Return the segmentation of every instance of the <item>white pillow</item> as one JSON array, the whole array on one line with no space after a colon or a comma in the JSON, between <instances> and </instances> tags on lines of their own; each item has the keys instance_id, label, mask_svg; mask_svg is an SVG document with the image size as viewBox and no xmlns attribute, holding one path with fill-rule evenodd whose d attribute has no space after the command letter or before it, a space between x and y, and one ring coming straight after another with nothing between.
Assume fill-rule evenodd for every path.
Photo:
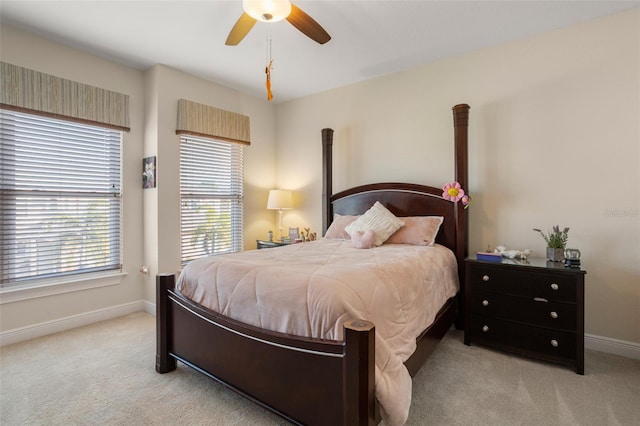
<instances>
[{"instance_id":1,"label":"white pillow","mask_svg":"<svg viewBox=\"0 0 640 426\"><path fill-rule=\"evenodd\" d=\"M374 205L356 220L346 227L345 230L351 237L357 231L365 232L369 230L373 230L375 234L374 246L380 246L395 232L404 225L403 221L399 219L394 215L380 203L377 200Z\"/></svg>"}]
</instances>

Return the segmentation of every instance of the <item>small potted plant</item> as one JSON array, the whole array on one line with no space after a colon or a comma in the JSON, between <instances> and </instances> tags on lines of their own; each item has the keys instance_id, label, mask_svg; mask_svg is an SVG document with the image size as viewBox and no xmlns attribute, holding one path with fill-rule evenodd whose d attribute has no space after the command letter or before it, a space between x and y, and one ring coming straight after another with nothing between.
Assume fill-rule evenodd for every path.
<instances>
[{"instance_id":1,"label":"small potted plant","mask_svg":"<svg viewBox=\"0 0 640 426\"><path fill-rule=\"evenodd\" d=\"M539 229L532 229L541 234L547 245L547 259L554 262L562 262L564 258L564 251L568 238L569 227L566 227L561 231L558 225L554 225L551 232L546 234Z\"/></svg>"}]
</instances>

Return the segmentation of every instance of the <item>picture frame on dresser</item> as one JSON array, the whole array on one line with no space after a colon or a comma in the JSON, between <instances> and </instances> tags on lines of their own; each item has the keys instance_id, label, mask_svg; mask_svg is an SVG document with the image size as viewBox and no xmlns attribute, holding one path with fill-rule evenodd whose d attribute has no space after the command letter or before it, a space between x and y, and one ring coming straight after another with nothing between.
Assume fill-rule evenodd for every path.
<instances>
[{"instance_id":1,"label":"picture frame on dresser","mask_svg":"<svg viewBox=\"0 0 640 426\"><path fill-rule=\"evenodd\" d=\"M297 227L289 227L288 235L289 241L293 243L294 242L299 239L299 228Z\"/></svg>"},{"instance_id":2,"label":"picture frame on dresser","mask_svg":"<svg viewBox=\"0 0 640 426\"><path fill-rule=\"evenodd\" d=\"M524 356L574 367L577 374L584 375L584 288L586 271L581 268L570 268L561 263L547 261L543 259L531 259L524 261L505 259L500 263L481 260L476 257L465 258L465 284L464 293L465 324L464 344L469 345L475 343Z\"/></svg>"}]
</instances>

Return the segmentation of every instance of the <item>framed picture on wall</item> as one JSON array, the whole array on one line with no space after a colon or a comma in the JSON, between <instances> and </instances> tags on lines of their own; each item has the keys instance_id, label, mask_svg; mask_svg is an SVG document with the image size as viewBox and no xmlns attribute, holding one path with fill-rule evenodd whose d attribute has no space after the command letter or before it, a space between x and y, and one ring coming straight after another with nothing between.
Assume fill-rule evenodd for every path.
<instances>
[{"instance_id":1,"label":"framed picture on wall","mask_svg":"<svg viewBox=\"0 0 640 426\"><path fill-rule=\"evenodd\" d=\"M143 189L152 188L156 188L156 156L152 157L147 157L143 159Z\"/></svg>"}]
</instances>

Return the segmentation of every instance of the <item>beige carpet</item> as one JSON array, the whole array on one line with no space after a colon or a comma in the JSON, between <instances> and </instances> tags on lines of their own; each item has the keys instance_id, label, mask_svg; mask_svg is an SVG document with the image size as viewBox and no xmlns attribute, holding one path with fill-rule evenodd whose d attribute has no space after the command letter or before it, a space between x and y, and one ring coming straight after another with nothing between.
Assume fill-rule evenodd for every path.
<instances>
[{"instance_id":1,"label":"beige carpet","mask_svg":"<svg viewBox=\"0 0 640 426\"><path fill-rule=\"evenodd\" d=\"M0 425L280 425L286 422L182 364L172 373L162 375L155 373L155 318L145 313L144 312L5 347L0 350ZM413 401L408 425L640 425L640 361L592 351L586 351L586 376L579 376L567 368L516 357L477 346L468 347L462 344L462 332L450 331L414 380Z\"/></svg>"}]
</instances>

